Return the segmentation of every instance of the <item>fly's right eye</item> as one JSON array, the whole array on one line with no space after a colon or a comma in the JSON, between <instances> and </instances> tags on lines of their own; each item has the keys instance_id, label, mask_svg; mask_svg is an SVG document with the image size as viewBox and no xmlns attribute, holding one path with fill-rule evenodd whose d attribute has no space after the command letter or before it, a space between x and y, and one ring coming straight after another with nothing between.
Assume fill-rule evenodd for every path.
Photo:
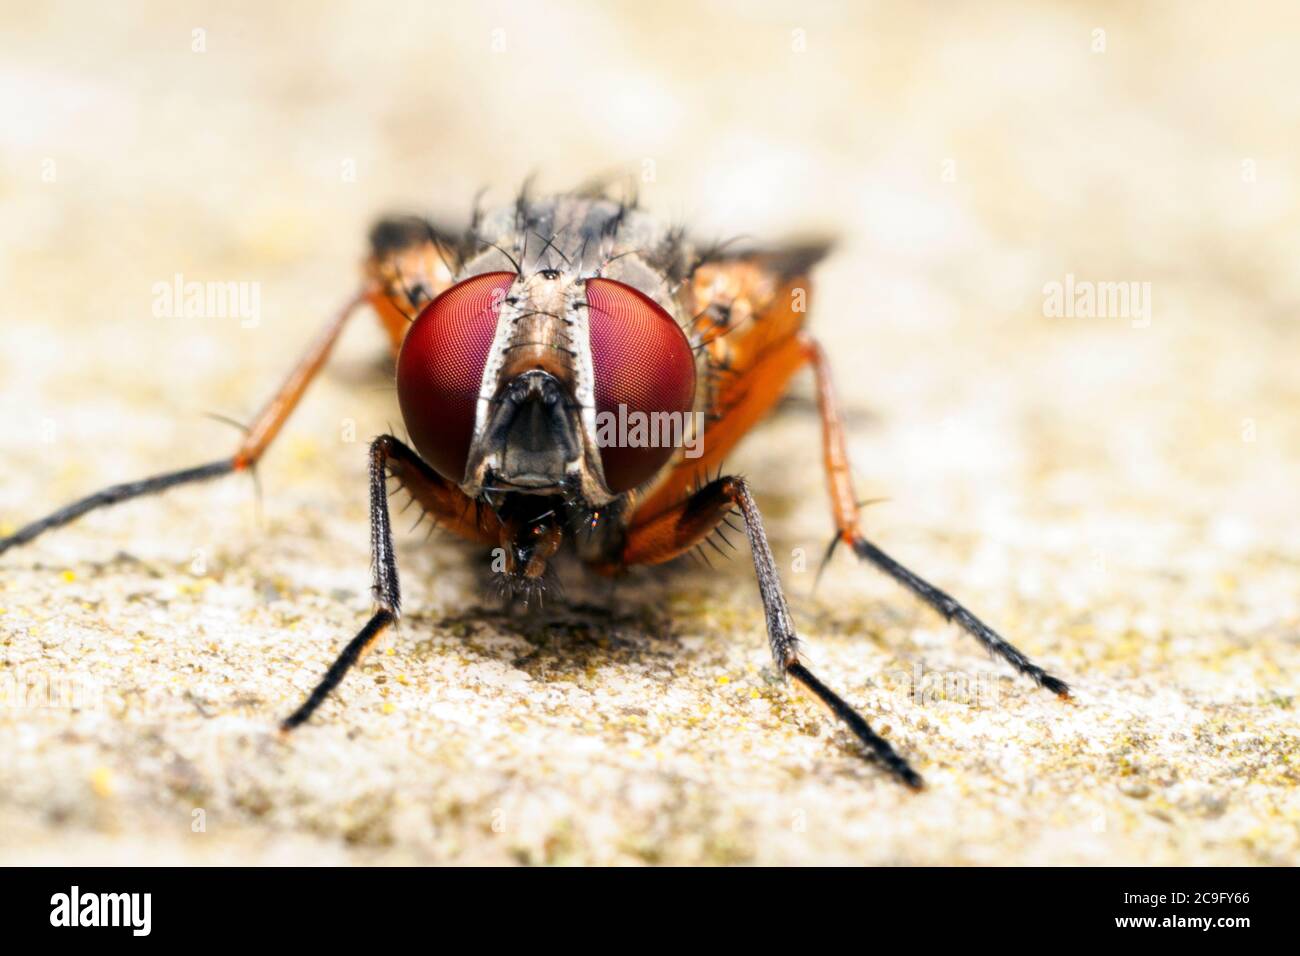
<instances>
[{"instance_id":1,"label":"fly's right eye","mask_svg":"<svg viewBox=\"0 0 1300 956\"><path fill-rule=\"evenodd\" d=\"M403 418L418 453L443 477L457 484L463 482L484 368L495 334L500 306L516 277L513 273L495 272L474 276L447 289L426 306L407 332L397 362L397 393Z\"/></svg>"},{"instance_id":2,"label":"fly's right eye","mask_svg":"<svg viewBox=\"0 0 1300 956\"><path fill-rule=\"evenodd\" d=\"M665 414L684 416L692 410L696 385L694 353L682 329L661 306L633 287L610 279L594 278L585 283L589 316L596 405L598 414L617 415L622 407L637 415L650 417ZM666 464L676 450L670 445L640 446L612 444L600 446L603 471L608 489L617 495L649 480Z\"/></svg>"}]
</instances>

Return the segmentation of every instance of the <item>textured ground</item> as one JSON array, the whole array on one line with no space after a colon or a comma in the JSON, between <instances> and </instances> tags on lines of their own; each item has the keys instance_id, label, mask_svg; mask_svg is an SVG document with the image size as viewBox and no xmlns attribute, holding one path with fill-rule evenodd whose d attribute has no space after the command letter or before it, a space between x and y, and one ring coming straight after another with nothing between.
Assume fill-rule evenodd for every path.
<instances>
[{"instance_id":1,"label":"textured ground","mask_svg":"<svg viewBox=\"0 0 1300 956\"><path fill-rule=\"evenodd\" d=\"M237 436L203 412L247 417L350 283L369 219L387 209L463 210L479 185L504 196L531 169L557 187L610 167L642 174L644 204L714 235L837 231L843 243L818 277L813 320L838 372L860 484L875 541L960 597L1078 690L1070 706L1028 686L881 577L840 554L814 594L812 576L830 530L807 386L733 461L755 484L813 664L913 760L931 786L913 796L858 759L844 731L769 672L760 606L745 552L719 568L635 575L612 590L567 571L568 603L544 615L508 616L490 600L478 558L451 541L407 535L398 546L409 617L307 728L285 743L273 731L369 612L363 442L397 420L376 327L359 322L261 470L262 504L242 477L98 514L0 560L0 862L1296 863L1300 858L1296 673L1300 671L1300 382L1297 16L1289 4L1248 6L1223 19L1212 6L957 9L883 5L861 14L717 3L701 14L656 4L615 19L591 6L495 7L461 18L364 7L223 13L159 4L126 14L5 3L0 80L0 528L7 529L102 484L218 457ZM261 319L154 317L152 287L174 277L260 283ZM1151 282L1152 319L1045 317L1043 285L1077 279Z\"/></svg>"}]
</instances>

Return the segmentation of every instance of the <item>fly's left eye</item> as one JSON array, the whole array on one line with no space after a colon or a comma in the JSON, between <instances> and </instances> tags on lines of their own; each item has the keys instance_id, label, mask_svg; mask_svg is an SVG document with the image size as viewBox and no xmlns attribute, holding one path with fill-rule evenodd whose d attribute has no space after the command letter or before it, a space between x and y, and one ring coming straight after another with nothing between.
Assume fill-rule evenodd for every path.
<instances>
[{"instance_id":1,"label":"fly's left eye","mask_svg":"<svg viewBox=\"0 0 1300 956\"><path fill-rule=\"evenodd\" d=\"M681 417L681 428L686 428L686 417L693 407L695 388L695 356L683 331L665 310L639 291L613 280L597 278L586 281L586 289L597 414L616 416L615 421L646 422L645 434L653 434L657 413ZM621 493L646 482L669 460L675 449L667 441L654 445L622 440L636 433L630 427L626 436L618 429L618 442L603 442L600 451L607 486L611 492ZM625 406L625 420L619 406Z\"/></svg>"},{"instance_id":2,"label":"fly's left eye","mask_svg":"<svg viewBox=\"0 0 1300 956\"><path fill-rule=\"evenodd\" d=\"M463 482L484 368L495 335L500 305L516 277L513 273L497 272L471 277L444 291L423 310L406 334L397 363L398 398L403 418L418 453L443 477L458 484Z\"/></svg>"}]
</instances>

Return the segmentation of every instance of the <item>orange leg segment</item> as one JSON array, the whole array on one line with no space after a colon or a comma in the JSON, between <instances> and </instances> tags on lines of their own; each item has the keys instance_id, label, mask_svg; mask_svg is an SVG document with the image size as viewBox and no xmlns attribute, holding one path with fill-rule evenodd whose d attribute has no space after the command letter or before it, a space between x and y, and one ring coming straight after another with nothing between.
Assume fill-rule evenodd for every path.
<instances>
[{"instance_id":1,"label":"orange leg segment","mask_svg":"<svg viewBox=\"0 0 1300 956\"><path fill-rule=\"evenodd\" d=\"M70 523L90 511L185 484L208 480L253 467L280 430L300 400L307 387L323 366L348 319L365 299L364 294L357 294L345 304L311 344L271 399L259 412L233 455L202 465L111 486L79 500L25 526L6 538L0 538L0 555L13 547L29 542L45 532Z\"/></svg>"},{"instance_id":2,"label":"orange leg segment","mask_svg":"<svg viewBox=\"0 0 1300 956\"><path fill-rule=\"evenodd\" d=\"M347 302L312 342L277 391L256 416L232 461L235 470L242 470L255 465L297 405L306 389L322 368L345 325L360 304L366 300L364 295L358 295Z\"/></svg>"}]
</instances>

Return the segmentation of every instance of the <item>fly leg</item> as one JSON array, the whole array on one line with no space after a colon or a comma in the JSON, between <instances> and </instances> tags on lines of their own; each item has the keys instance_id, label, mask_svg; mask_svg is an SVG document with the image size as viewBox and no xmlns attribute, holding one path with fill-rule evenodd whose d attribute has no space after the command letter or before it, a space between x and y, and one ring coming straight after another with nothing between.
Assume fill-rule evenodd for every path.
<instances>
[{"instance_id":1,"label":"fly leg","mask_svg":"<svg viewBox=\"0 0 1300 956\"><path fill-rule=\"evenodd\" d=\"M21 528L11 535L0 539L0 555L14 547L30 542L45 532L70 523L88 512L124 501L153 494L180 485L205 481L234 472L252 469L295 408L307 387L324 364L342 329L359 304L365 300L363 295L357 295L345 304L311 344L274 395L259 412L233 455L202 465L111 486L67 505Z\"/></svg>"},{"instance_id":2,"label":"fly leg","mask_svg":"<svg viewBox=\"0 0 1300 956\"><path fill-rule=\"evenodd\" d=\"M771 653L778 669L807 688L841 720L894 777L915 790L924 785L921 777L886 740L877 734L856 710L809 671L799 658L800 646L760 515L744 478L722 476L699 489L680 504L630 528L620 559L621 565L662 563L679 556L705 539L738 508L744 522L766 618ZM608 573L618 566L597 568Z\"/></svg>"},{"instance_id":3,"label":"fly leg","mask_svg":"<svg viewBox=\"0 0 1300 956\"><path fill-rule=\"evenodd\" d=\"M486 542L495 541L499 530L494 513L481 510L454 485L437 475L413 450L392 435L381 435L370 444L369 494L372 570L372 591L377 607L372 616L343 650L302 704L280 724L282 731L289 731L307 721L316 710L383 633L400 619L401 605L399 580L394 551L386 480L393 476L424 510L462 536Z\"/></svg>"},{"instance_id":4,"label":"fly leg","mask_svg":"<svg viewBox=\"0 0 1300 956\"><path fill-rule=\"evenodd\" d=\"M844 431L839 415L828 362L820 346L810 337L805 336L803 342L815 374L819 411L823 434L823 459L837 532L827 551L827 561L839 543L846 543L859 558L870 563L902 585L949 621L955 622L993 654L1002 658L1018 671L1063 699L1069 699L1069 687L1065 682L1046 672L955 599L896 561L863 536L859 527L859 504L853 488Z\"/></svg>"}]
</instances>

